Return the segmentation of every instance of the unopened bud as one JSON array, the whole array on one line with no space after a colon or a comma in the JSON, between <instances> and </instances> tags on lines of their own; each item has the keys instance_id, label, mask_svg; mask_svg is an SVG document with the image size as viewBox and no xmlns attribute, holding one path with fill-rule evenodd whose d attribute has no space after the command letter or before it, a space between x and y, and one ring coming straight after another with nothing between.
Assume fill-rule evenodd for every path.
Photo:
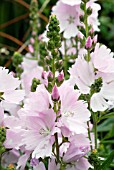
<instances>
[{"instance_id":1,"label":"unopened bud","mask_svg":"<svg viewBox=\"0 0 114 170\"><path fill-rule=\"evenodd\" d=\"M43 71L42 74L42 79L47 79L47 75L46 71Z\"/></svg>"},{"instance_id":2,"label":"unopened bud","mask_svg":"<svg viewBox=\"0 0 114 170\"><path fill-rule=\"evenodd\" d=\"M83 22L84 22L84 16L82 14L80 17L80 21Z\"/></svg>"},{"instance_id":3,"label":"unopened bud","mask_svg":"<svg viewBox=\"0 0 114 170\"><path fill-rule=\"evenodd\" d=\"M62 71L58 76L58 81L60 82L64 80L64 72Z\"/></svg>"},{"instance_id":4,"label":"unopened bud","mask_svg":"<svg viewBox=\"0 0 114 170\"><path fill-rule=\"evenodd\" d=\"M79 39L83 39L84 35L80 32L78 32L78 35L77 35Z\"/></svg>"},{"instance_id":5,"label":"unopened bud","mask_svg":"<svg viewBox=\"0 0 114 170\"><path fill-rule=\"evenodd\" d=\"M80 5L80 7L83 11L85 7L85 6L86 5L82 2Z\"/></svg>"},{"instance_id":6,"label":"unopened bud","mask_svg":"<svg viewBox=\"0 0 114 170\"><path fill-rule=\"evenodd\" d=\"M32 45L30 43L28 46L30 52L33 53L34 53L34 49Z\"/></svg>"},{"instance_id":7,"label":"unopened bud","mask_svg":"<svg viewBox=\"0 0 114 170\"><path fill-rule=\"evenodd\" d=\"M31 45L32 43L33 45L35 41L34 38L30 38Z\"/></svg>"},{"instance_id":8,"label":"unopened bud","mask_svg":"<svg viewBox=\"0 0 114 170\"><path fill-rule=\"evenodd\" d=\"M88 49L92 47L92 40L90 36L89 36L86 41L86 48Z\"/></svg>"},{"instance_id":9,"label":"unopened bud","mask_svg":"<svg viewBox=\"0 0 114 170\"><path fill-rule=\"evenodd\" d=\"M92 9L93 8L89 7L87 9L87 14L90 15L92 14Z\"/></svg>"},{"instance_id":10,"label":"unopened bud","mask_svg":"<svg viewBox=\"0 0 114 170\"><path fill-rule=\"evenodd\" d=\"M52 72L50 71L48 74L48 80L51 81L53 80L53 76L54 77Z\"/></svg>"},{"instance_id":11,"label":"unopened bud","mask_svg":"<svg viewBox=\"0 0 114 170\"><path fill-rule=\"evenodd\" d=\"M89 32L91 33L89 34L93 34L94 33L94 29L92 27Z\"/></svg>"},{"instance_id":12,"label":"unopened bud","mask_svg":"<svg viewBox=\"0 0 114 170\"><path fill-rule=\"evenodd\" d=\"M55 84L52 90L52 95L51 96L53 101L58 101L60 97L57 86Z\"/></svg>"},{"instance_id":13,"label":"unopened bud","mask_svg":"<svg viewBox=\"0 0 114 170\"><path fill-rule=\"evenodd\" d=\"M96 44L98 39L98 35L95 35L93 39L93 43Z\"/></svg>"}]
</instances>

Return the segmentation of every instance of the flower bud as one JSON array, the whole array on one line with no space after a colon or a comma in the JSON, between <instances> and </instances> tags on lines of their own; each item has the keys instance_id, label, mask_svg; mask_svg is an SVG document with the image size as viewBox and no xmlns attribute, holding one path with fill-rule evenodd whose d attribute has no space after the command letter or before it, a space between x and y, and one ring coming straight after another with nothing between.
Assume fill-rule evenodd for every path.
<instances>
[{"instance_id":1,"label":"flower bud","mask_svg":"<svg viewBox=\"0 0 114 170\"><path fill-rule=\"evenodd\" d=\"M30 43L28 46L30 52L33 53L34 53L34 49L32 45Z\"/></svg>"},{"instance_id":2,"label":"flower bud","mask_svg":"<svg viewBox=\"0 0 114 170\"><path fill-rule=\"evenodd\" d=\"M31 45L32 43L33 45L35 41L34 38L30 38Z\"/></svg>"},{"instance_id":3,"label":"flower bud","mask_svg":"<svg viewBox=\"0 0 114 170\"><path fill-rule=\"evenodd\" d=\"M31 88L31 92L35 92L37 87L40 83L40 80L36 79L38 78L33 78Z\"/></svg>"},{"instance_id":4,"label":"flower bud","mask_svg":"<svg viewBox=\"0 0 114 170\"><path fill-rule=\"evenodd\" d=\"M57 86L55 84L52 90L52 95L51 96L53 101L58 101L60 97Z\"/></svg>"},{"instance_id":5,"label":"flower bud","mask_svg":"<svg viewBox=\"0 0 114 170\"><path fill-rule=\"evenodd\" d=\"M83 22L84 22L84 16L82 14L80 17L80 21Z\"/></svg>"},{"instance_id":6,"label":"flower bud","mask_svg":"<svg viewBox=\"0 0 114 170\"><path fill-rule=\"evenodd\" d=\"M93 8L89 7L87 9L87 14L90 15L92 14L92 9Z\"/></svg>"},{"instance_id":7,"label":"flower bud","mask_svg":"<svg viewBox=\"0 0 114 170\"><path fill-rule=\"evenodd\" d=\"M42 79L47 79L47 75L46 71L43 71L42 74Z\"/></svg>"},{"instance_id":8,"label":"flower bud","mask_svg":"<svg viewBox=\"0 0 114 170\"><path fill-rule=\"evenodd\" d=\"M89 32L91 34L95 33L94 32L94 29L92 27Z\"/></svg>"},{"instance_id":9,"label":"flower bud","mask_svg":"<svg viewBox=\"0 0 114 170\"><path fill-rule=\"evenodd\" d=\"M92 47L92 40L90 36L89 36L86 41L86 48L88 49Z\"/></svg>"},{"instance_id":10,"label":"flower bud","mask_svg":"<svg viewBox=\"0 0 114 170\"><path fill-rule=\"evenodd\" d=\"M48 80L51 81L53 80L53 76L54 77L52 72L50 71L48 74Z\"/></svg>"},{"instance_id":11,"label":"flower bud","mask_svg":"<svg viewBox=\"0 0 114 170\"><path fill-rule=\"evenodd\" d=\"M60 82L64 80L64 72L62 71L58 76L58 81Z\"/></svg>"},{"instance_id":12,"label":"flower bud","mask_svg":"<svg viewBox=\"0 0 114 170\"><path fill-rule=\"evenodd\" d=\"M78 36L79 39L83 39L84 35L79 31L77 36Z\"/></svg>"},{"instance_id":13,"label":"flower bud","mask_svg":"<svg viewBox=\"0 0 114 170\"><path fill-rule=\"evenodd\" d=\"M85 6L86 5L82 2L80 5L80 7L83 11L85 7Z\"/></svg>"},{"instance_id":14,"label":"flower bud","mask_svg":"<svg viewBox=\"0 0 114 170\"><path fill-rule=\"evenodd\" d=\"M98 39L98 35L95 35L93 39L93 43L96 44Z\"/></svg>"}]
</instances>

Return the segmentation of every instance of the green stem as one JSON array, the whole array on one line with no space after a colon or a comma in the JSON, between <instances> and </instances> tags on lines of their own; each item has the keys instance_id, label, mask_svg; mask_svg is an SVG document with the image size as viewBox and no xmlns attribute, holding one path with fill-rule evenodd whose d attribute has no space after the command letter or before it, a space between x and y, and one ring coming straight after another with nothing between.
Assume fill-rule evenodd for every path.
<instances>
[{"instance_id":1,"label":"green stem","mask_svg":"<svg viewBox=\"0 0 114 170\"><path fill-rule=\"evenodd\" d=\"M90 140L90 144L91 152L93 150L91 137L90 132L89 121L87 122L88 130L88 136Z\"/></svg>"},{"instance_id":2,"label":"green stem","mask_svg":"<svg viewBox=\"0 0 114 170\"><path fill-rule=\"evenodd\" d=\"M91 58L90 57L90 50L88 48L87 55L87 61L89 62Z\"/></svg>"},{"instance_id":3,"label":"green stem","mask_svg":"<svg viewBox=\"0 0 114 170\"><path fill-rule=\"evenodd\" d=\"M58 134L56 132L55 135L54 134L55 138L55 139L56 153L57 163L59 163L59 147L58 138ZM54 112L57 114L56 102L54 102ZM56 120L57 122L57 119Z\"/></svg>"},{"instance_id":4,"label":"green stem","mask_svg":"<svg viewBox=\"0 0 114 170\"><path fill-rule=\"evenodd\" d=\"M42 6L39 11L39 13L42 13L50 1L51 0L45 0Z\"/></svg>"},{"instance_id":5,"label":"green stem","mask_svg":"<svg viewBox=\"0 0 114 170\"><path fill-rule=\"evenodd\" d=\"M55 58L53 56L52 63L52 67L53 79L53 87L55 83Z\"/></svg>"},{"instance_id":6,"label":"green stem","mask_svg":"<svg viewBox=\"0 0 114 170\"><path fill-rule=\"evenodd\" d=\"M89 33L88 24L88 20L87 22L88 18L86 7L86 3L85 5L84 11L85 17L85 21L84 21L86 33L86 37L87 39Z\"/></svg>"},{"instance_id":7,"label":"green stem","mask_svg":"<svg viewBox=\"0 0 114 170\"><path fill-rule=\"evenodd\" d=\"M59 163L59 146L58 139L58 135L59 134L55 133L55 137L56 149L57 162Z\"/></svg>"},{"instance_id":8,"label":"green stem","mask_svg":"<svg viewBox=\"0 0 114 170\"><path fill-rule=\"evenodd\" d=\"M79 54L78 45L78 38L77 35L75 40L76 42L76 58L78 58L78 52Z\"/></svg>"},{"instance_id":9,"label":"green stem","mask_svg":"<svg viewBox=\"0 0 114 170\"><path fill-rule=\"evenodd\" d=\"M2 158L1 153L0 155L0 170L2 170L1 160Z\"/></svg>"},{"instance_id":10,"label":"green stem","mask_svg":"<svg viewBox=\"0 0 114 170\"><path fill-rule=\"evenodd\" d=\"M96 113L92 113L93 120L94 128L94 134L95 146L96 151L97 149L97 136L98 138L97 131L97 118Z\"/></svg>"}]
</instances>

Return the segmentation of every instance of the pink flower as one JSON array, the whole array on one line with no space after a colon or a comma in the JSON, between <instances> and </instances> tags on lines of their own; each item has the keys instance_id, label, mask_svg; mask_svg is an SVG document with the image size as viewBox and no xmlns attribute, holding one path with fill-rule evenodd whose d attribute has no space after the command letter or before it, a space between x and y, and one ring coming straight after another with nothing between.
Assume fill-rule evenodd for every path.
<instances>
[{"instance_id":1,"label":"pink flower","mask_svg":"<svg viewBox=\"0 0 114 170\"><path fill-rule=\"evenodd\" d=\"M67 0L61 0L61 2L62 2L69 5L74 6L75 5L79 5L81 2L81 0L69 0L71 1Z\"/></svg>"},{"instance_id":2,"label":"pink flower","mask_svg":"<svg viewBox=\"0 0 114 170\"><path fill-rule=\"evenodd\" d=\"M1 96L6 102L11 103L19 104L21 100L22 101L24 98L25 92L22 90L16 90L16 88L18 88L21 83L22 82L17 79L19 78L14 78L12 74L13 73L7 73L9 72L8 69L6 69L2 67L0 67L0 82L1 80L0 87L0 92L4 94L1 94Z\"/></svg>"},{"instance_id":3,"label":"pink flower","mask_svg":"<svg viewBox=\"0 0 114 170\"><path fill-rule=\"evenodd\" d=\"M80 134L79 135L75 135L70 138L69 137L70 144L69 142L69 147L68 147L66 152L65 152L63 157L63 161L67 163L75 162L84 156L89 152L90 148L90 143L89 139L84 135Z\"/></svg>"},{"instance_id":4,"label":"pink flower","mask_svg":"<svg viewBox=\"0 0 114 170\"><path fill-rule=\"evenodd\" d=\"M103 45L103 47L101 46L100 48L103 48L104 50L102 54L102 49L99 49L91 54L92 58L89 63L82 57L83 58L79 57L77 60L76 58L76 62L69 71L71 75L69 82L77 85L80 90L81 93L86 94L93 93L91 94L90 105L91 107L94 112L99 111L103 111L109 108L110 104L110 102L114 100L114 74L110 73L109 65L111 65L111 60L113 64L113 58L111 58L110 50L107 50ZM105 63L105 59L106 57L107 64ZM109 59L107 59L107 55L109 55ZM99 82L99 88L97 84L97 82ZM97 47L99 47L98 44L97 43ZM100 63L100 59L101 60L101 66ZM93 87L96 86L96 89ZM99 58L96 57L100 56L99 57ZM102 65L103 62L104 65ZM104 62L103 60L104 57ZM95 70L98 69L97 71ZM104 52L105 50L105 54ZM102 69L102 73L101 71ZM107 72L109 73L106 73Z\"/></svg>"},{"instance_id":5,"label":"pink flower","mask_svg":"<svg viewBox=\"0 0 114 170\"><path fill-rule=\"evenodd\" d=\"M48 161L48 170L60 170L60 166L58 165L56 165L55 160L56 159L52 159ZM43 162L40 162L38 165L33 167L33 170L46 170L45 166Z\"/></svg>"},{"instance_id":6,"label":"pink flower","mask_svg":"<svg viewBox=\"0 0 114 170\"><path fill-rule=\"evenodd\" d=\"M75 6L71 6L63 3L60 1L58 1L56 5L57 6L54 6L52 10L53 11L53 15L54 13L57 17L59 19L61 32L65 31L64 32L64 34L63 34L65 38L70 39L68 38L74 37L78 34L78 30L77 26L80 25L79 17L80 13L80 5Z\"/></svg>"},{"instance_id":7,"label":"pink flower","mask_svg":"<svg viewBox=\"0 0 114 170\"><path fill-rule=\"evenodd\" d=\"M26 92L27 95L29 92L30 92L33 78L38 78L36 79L42 80L42 73L43 69L42 68L38 66L37 61L38 60L32 60L32 58L30 55L28 58L24 58L22 63L22 67L24 71L21 76L22 81L22 85Z\"/></svg>"},{"instance_id":8,"label":"pink flower","mask_svg":"<svg viewBox=\"0 0 114 170\"><path fill-rule=\"evenodd\" d=\"M66 170L88 170L90 166L91 167L92 167L86 158L79 158L81 159L77 160L77 162L72 163L74 164L68 165L66 166Z\"/></svg>"},{"instance_id":9,"label":"pink flower","mask_svg":"<svg viewBox=\"0 0 114 170\"><path fill-rule=\"evenodd\" d=\"M88 1L86 7L87 5L87 9L89 6L92 10L92 14L88 17L88 24L91 25L94 30L95 31L99 31L98 25L99 27L100 23L98 19L98 12L101 8L101 6L95 2L97 0L90 0Z\"/></svg>"},{"instance_id":10,"label":"pink flower","mask_svg":"<svg viewBox=\"0 0 114 170\"><path fill-rule=\"evenodd\" d=\"M84 94L88 94L90 92L90 88L91 84L93 84L95 79L94 68L92 63L91 62L87 62L83 57L78 57L78 59L76 59L76 62L73 66L72 64L72 68L69 69L70 75L71 75L70 80L71 84L74 84L72 85L76 84L80 90L80 92Z\"/></svg>"},{"instance_id":11,"label":"pink flower","mask_svg":"<svg viewBox=\"0 0 114 170\"><path fill-rule=\"evenodd\" d=\"M91 53L91 59L93 63L95 68L97 69L101 72L110 73L114 72L114 60L113 55L114 55L111 51L111 50L106 47L105 45L100 45L98 42L95 47L95 49L93 53Z\"/></svg>"},{"instance_id":12,"label":"pink flower","mask_svg":"<svg viewBox=\"0 0 114 170\"><path fill-rule=\"evenodd\" d=\"M20 170L25 170L26 163L30 156L30 152L28 151L26 151L25 154L24 154L21 156L20 157L17 164L17 168L16 166L17 169L20 168Z\"/></svg>"},{"instance_id":13,"label":"pink flower","mask_svg":"<svg viewBox=\"0 0 114 170\"><path fill-rule=\"evenodd\" d=\"M4 126L4 110L0 102L0 127L3 126Z\"/></svg>"},{"instance_id":14,"label":"pink flower","mask_svg":"<svg viewBox=\"0 0 114 170\"><path fill-rule=\"evenodd\" d=\"M83 15L83 11L80 8L80 4L81 0L71 0L71 2L67 0L59 0L56 5L56 6L53 7L52 12L52 13L56 15L60 23L61 32L63 32L63 36L67 39L71 39L69 38L74 37L78 34L78 26L84 26L84 24L80 22L80 16ZM98 27L100 24L98 20L98 12L100 9L100 5L96 3L92 0L88 1L90 2L87 2L87 8L90 7L92 8L92 13L89 17L88 15L88 24L92 26L93 27L95 31L99 31L99 29Z\"/></svg>"},{"instance_id":15,"label":"pink flower","mask_svg":"<svg viewBox=\"0 0 114 170\"><path fill-rule=\"evenodd\" d=\"M46 89L44 85L39 85L36 90L36 92L29 92L31 93L27 96L29 97L25 99L24 110L28 112L27 114L32 114L30 115L34 114L36 115L37 113L42 111L44 110L48 110L50 105L51 103L52 105L51 96L47 90Z\"/></svg>"},{"instance_id":16,"label":"pink flower","mask_svg":"<svg viewBox=\"0 0 114 170\"><path fill-rule=\"evenodd\" d=\"M51 109L49 110L40 112L38 116L27 116L26 119L26 124L27 128L24 133L23 135L22 133L23 138L21 144L21 145L25 145L25 148L30 151L33 151L32 156L32 157L37 159L41 157L42 158L44 158L46 156L51 156L52 152L52 145L54 141L53 140L53 136L57 131L57 129L55 127L56 114Z\"/></svg>"},{"instance_id":17,"label":"pink flower","mask_svg":"<svg viewBox=\"0 0 114 170\"><path fill-rule=\"evenodd\" d=\"M78 100L78 98L80 95L79 91L74 90L73 86L72 88L68 83L63 83L63 84L59 89L60 98L61 102L61 112L60 125L61 127L64 126L68 128L71 132L72 133L80 134L81 133L86 133L87 131L87 126L86 126L88 119L89 121L90 113L88 109L87 110L87 105L84 101Z\"/></svg>"}]
</instances>

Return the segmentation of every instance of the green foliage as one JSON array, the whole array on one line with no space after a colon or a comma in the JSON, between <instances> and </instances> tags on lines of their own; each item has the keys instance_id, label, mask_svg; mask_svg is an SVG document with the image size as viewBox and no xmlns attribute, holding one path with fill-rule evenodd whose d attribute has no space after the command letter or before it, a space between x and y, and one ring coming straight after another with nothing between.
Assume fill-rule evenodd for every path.
<instances>
[{"instance_id":1,"label":"green foliage","mask_svg":"<svg viewBox=\"0 0 114 170\"><path fill-rule=\"evenodd\" d=\"M114 50L114 40L113 42L114 36L114 17L111 16L114 16L114 10L113 5L114 7L114 1L112 0L104 0L106 1L100 0L99 2L102 8L101 7L100 15L99 20L100 18L100 30L101 30L99 34L99 40L102 44L103 43L113 50Z\"/></svg>"}]
</instances>

